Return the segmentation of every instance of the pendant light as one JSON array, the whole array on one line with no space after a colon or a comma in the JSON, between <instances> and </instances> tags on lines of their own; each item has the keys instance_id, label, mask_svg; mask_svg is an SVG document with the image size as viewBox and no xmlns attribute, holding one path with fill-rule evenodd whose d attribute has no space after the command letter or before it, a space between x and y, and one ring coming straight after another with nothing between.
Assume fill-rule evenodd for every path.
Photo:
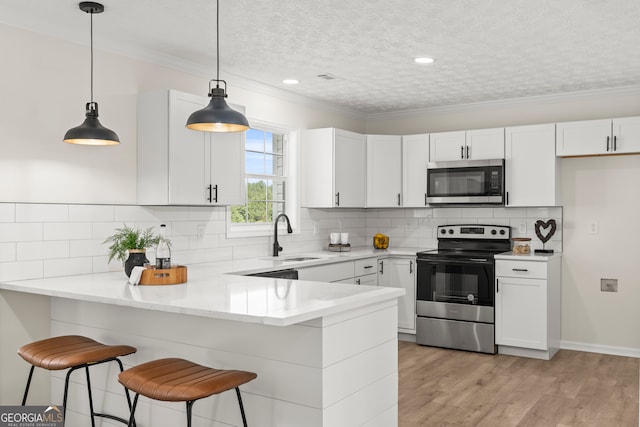
<instances>
[{"instance_id":1,"label":"pendant light","mask_svg":"<svg viewBox=\"0 0 640 427\"><path fill-rule=\"evenodd\" d=\"M206 107L191 114L187 121L186 127L194 130L212 132L233 132L246 131L249 127L248 121L243 114L229 107L225 100L227 96L226 91L226 81L219 79L219 0L216 0L216 52L217 72L216 79L209 82L209 92L208 96L212 99ZM210 87L213 81L217 82L215 88ZM224 88L219 87L221 82L224 83Z\"/></svg>"},{"instance_id":2,"label":"pendant light","mask_svg":"<svg viewBox=\"0 0 640 427\"><path fill-rule=\"evenodd\" d=\"M120 144L117 134L111 130L101 125L98 119L98 105L93 99L93 14L103 13L104 7L102 4L93 2L81 2L79 5L80 10L90 14L91 20L91 101L86 104L86 117L84 122L79 126L71 129L67 131L64 137L64 142L72 144L89 145L115 145Z\"/></svg>"}]
</instances>

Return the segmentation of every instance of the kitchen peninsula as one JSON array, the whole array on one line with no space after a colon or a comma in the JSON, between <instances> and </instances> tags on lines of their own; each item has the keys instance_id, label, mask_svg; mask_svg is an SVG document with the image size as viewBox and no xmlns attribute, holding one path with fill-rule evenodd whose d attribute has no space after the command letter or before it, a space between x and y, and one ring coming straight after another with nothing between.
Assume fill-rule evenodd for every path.
<instances>
[{"instance_id":1,"label":"kitchen peninsula","mask_svg":"<svg viewBox=\"0 0 640 427\"><path fill-rule=\"evenodd\" d=\"M50 301L50 335L76 334L85 335L106 343L124 343L136 346L139 352L122 360L127 367L160 357L181 357L216 368L249 370L259 374L256 380L242 387L249 426L397 426L398 375L397 368L397 298L405 293L402 289L251 277L225 274L221 266L202 264L189 267L189 280L186 284L162 286L130 286L121 272L71 276L0 283L2 294L20 293L21 297L48 297ZM194 417L234 425L241 425L234 393L224 393L212 399L204 399L194 406ZM139 424L157 427L181 425L184 405L142 400L136 413ZM99 404L110 412L125 414L127 410L114 369L92 373L92 386L99 390ZM79 374L71 387L68 414L69 425L83 425L87 423L82 379ZM60 401L64 373L53 372L51 383L51 403Z\"/></svg>"}]
</instances>

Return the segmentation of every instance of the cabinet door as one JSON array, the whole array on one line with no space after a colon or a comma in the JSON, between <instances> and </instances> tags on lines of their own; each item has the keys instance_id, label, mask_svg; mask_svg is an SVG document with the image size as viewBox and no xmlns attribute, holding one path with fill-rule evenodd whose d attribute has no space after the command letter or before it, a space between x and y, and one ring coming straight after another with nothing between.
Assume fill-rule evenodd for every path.
<instances>
[{"instance_id":1,"label":"cabinet door","mask_svg":"<svg viewBox=\"0 0 640 427\"><path fill-rule=\"evenodd\" d=\"M465 158L474 160L503 159L505 155L504 144L505 137L504 134L504 128L496 128L494 129L487 129L471 130L466 132L466 139Z\"/></svg>"},{"instance_id":2,"label":"cabinet door","mask_svg":"<svg viewBox=\"0 0 640 427\"><path fill-rule=\"evenodd\" d=\"M615 153L635 153L640 152L640 117L630 117L626 118L613 119L612 123L613 125L613 129L614 147Z\"/></svg>"},{"instance_id":3,"label":"cabinet door","mask_svg":"<svg viewBox=\"0 0 640 427\"><path fill-rule=\"evenodd\" d=\"M368 135L366 144L367 172L367 207L397 207L401 206L402 176L402 145L400 136L386 135Z\"/></svg>"},{"instance_id":4,"label":"cabinet door","mask_svg":"<svg viewBox=\"0 0 640 427\"><path fill-rule=\"evenodd\" d=\"M611 120L607 119L603 120L598 120L558 123L557 126L557 156L575 156L613 153L613 142L611 138L612 126Z\"/></svg>"},{"instance_id":5,"label":"cabinet door","mask_svg":"<svg viewBox=\"0 0 640 427\"><path fill-rule=\"evenodd\" d=\"M415 332L416 312L415 273L415 259L403 258L386 258L378 261L378 275L377 277L379 286L405 288L406 294L398 299L398 327L406 332Z\"/></svg>"},{"instance_id":6,"label":"cabinet door","mask_svg":"<svg viewBox=\"0 0 640 427\"><path fill-rule=\"evenodd\" d=\"M430 162L461 160L465 159L465 131L455 131L453 132L443 132L430 134Z\"/></svg>"},{"instance_id":7,"label":"cabinet door","mask_svg":"<svg viewBox=\"0 0 640 427\"><path fill-rule=\"evenodd\" d=\"M506 128L505 157L505 172L506 206L555 206L559 199L558 182L559 178L557 169L558 165L555 153L555 128L553 124L523 126Z\"/></svg>"},{"instance_id":8,"label":"cabinet door","mask_svg":"<svg viewBox=\"0 0 640 427\"><path fill-rule=\"evenodd\" d=\"M496 277L496 283L495 336L496 344L533 349L547 350L547 315L546 280L540 279L534 279L503 277Z\"/></svg>"},{"instance_id":9,"label":"cabinet door","mask_svg":"<svg viewBox=\"0 0 640 427\"><path fill-rule=\"evenodd\" d=\"M210 159L207 146L205 151L205 139L208 143L208 135L203 132L189 129L184 126L190 114L206 105L208 99L178 92L170 91L169 117L168 180L169 204L185 204L208 205L206 188L209 184L209 166ZM164 182L157 185L166 185Z\"/></svg>"},{"instance_id":10,"label":"cabinet door","mask_svg":"<svg viewBox=\"0 0 640 427\"><path fill-rule=\"evenodd\" d=\"M211 154L210 182L213 187L213 191L212 204L223 205L233 205L244 204L245 200L245 192L246 184L244 176L245 166L245 132L232 132L230 133L214 133L210 134Z\"/></svg>"},{"instance_id":11,"label":"cabinet door","mask_svg":"<svg viewBox=\"0 0 640 427\"><path fill-rule=\"evenodd\" d=\"M335 206L342 207L365 207L366 203L366 136L354 133L343 131L336 129L333 147L334 153L334 188Z\"/></svg>"},{"instance_id":12,"label":"cabinet door","mask_svg":"<svg viewBox=\"0 0 640 427\"><path fill-rule=\"evenodd\" d=\"M402 182L402 205L405 207L422 207L427 206L426 198L427 188L427 167L429 159L429 134L420 134L416 135L402 136L402 157L403 155L402 168L403 173Z\"/></svg>"}]
</instances>

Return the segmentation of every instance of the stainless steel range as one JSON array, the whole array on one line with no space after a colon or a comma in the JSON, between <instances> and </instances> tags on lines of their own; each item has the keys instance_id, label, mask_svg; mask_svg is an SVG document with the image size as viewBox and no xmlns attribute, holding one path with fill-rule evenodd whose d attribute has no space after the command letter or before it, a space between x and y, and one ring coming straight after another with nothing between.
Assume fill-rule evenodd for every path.
<instances>
[{"instance_id":1,"label":"stainless steel range","mask_svg":"<svg viewBox=\"0 0 640 427\"><path fill-rule=\"evenodd\" d=\"M495 254L510 251L510 227L494 225L475 225L450 225L437 227L439 249L417 253L417 313L416 340L418 344L488 353L496 353L494 333L494 308Z\"/></svg>"}]
</instances>

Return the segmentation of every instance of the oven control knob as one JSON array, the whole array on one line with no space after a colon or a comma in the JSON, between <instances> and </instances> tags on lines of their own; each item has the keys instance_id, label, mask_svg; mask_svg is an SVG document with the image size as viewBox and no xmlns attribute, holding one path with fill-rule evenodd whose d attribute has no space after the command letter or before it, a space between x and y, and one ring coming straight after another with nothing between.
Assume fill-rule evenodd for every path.
<instances>
[{"instance_id":1,"label":"oven control knob","mask_svg":"<svg viewBox=\"0 0 640 427\"><path fill-rule=\"evenodd\" d=\"M497 233L498 232L494 229L492 229L491 232L492 235L496 235Z\"/></svg>"},{"instance_id":2,"label":"oven control knob","mask_svg":"<svg viewBox=\"0 0 640 427\"><path fill-rule=\"evenodd\" d=\"M448 231L450 235L453 234L454 234L454 230L453 229L449 229L449 231Z\"/></svg>"},{"instance_id":3,"label":"oven control knob","mask_svg":"<svg viewBox=\"0 0 640 427\"><path fill-rule=\"evenodd\" d=\"M505 235L505 233L506 233L504 229L500 230L500 235Z\"/></svg>"},{"instance_id":4,"label":"oven control knob","mask_svg":"<svg viewBox=\"0 0 640 427\"><path fill-rule=\"evenodd\" d=\"M441 229L441 234L444 234L442 235L446 234L446 229Z\"/></svg>"}]
</instances>

